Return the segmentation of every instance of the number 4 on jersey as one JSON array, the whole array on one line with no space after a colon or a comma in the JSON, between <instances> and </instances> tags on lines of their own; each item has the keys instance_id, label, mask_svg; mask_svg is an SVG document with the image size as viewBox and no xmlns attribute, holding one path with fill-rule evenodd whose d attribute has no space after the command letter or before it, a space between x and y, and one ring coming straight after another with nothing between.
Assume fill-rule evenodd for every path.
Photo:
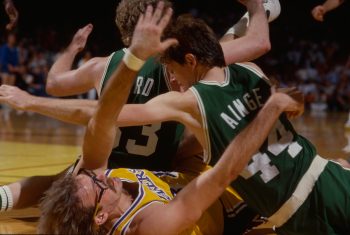
<instances>
[{"instance_id":1,"label":"number 4 on jersey","mask_svg":"<svg viewBox=\"0 0 350 235\"><path fill-rule=\"evenodd\" d=\"M293 141L293 135L291 131L286 130L280 121L278 121L273 129L270 133L267 140L268 144L267 151L271 153L273 156L278 157L283 151L287 149L287 153L291 158L295 158L302 149L302 147L295 141ZM253 156L252 160L248 166L240 174L243 178L247 179L253 176L258 173L261 179L266 183L267 183L279 174L279 170L274 165L270 164L271 160L269 156L265 153L259 152Z\"/></svg>"}]
</instances>

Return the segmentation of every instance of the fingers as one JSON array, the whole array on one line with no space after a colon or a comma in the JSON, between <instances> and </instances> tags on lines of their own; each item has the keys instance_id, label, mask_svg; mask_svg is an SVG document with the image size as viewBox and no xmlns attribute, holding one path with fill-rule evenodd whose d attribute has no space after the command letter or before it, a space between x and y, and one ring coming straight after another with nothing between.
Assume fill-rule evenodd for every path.
<instances>
[{"instance_id":1,"label":"fingers","mask_svg":"<svg viewBox=\"0 0 350 235\"><path fill-rule=\"evenodd\" d=\"M153 7L150 5L148 5L146 9L145 15L144 17L144 21L151 21L153 12Z\"/></svg>"},{"instance_id":2,"label":"fingers","mask_svg":"<svg viewBox=\"0 0 350 235\"><path fill-rule=\"evenodd\" d=\"M172 46L174 46L178 44L178 41L175 39L166 39L166 40L162 42L161 47L161 51L164 51L168 48Z\"/></svg>"},{"instance_id":3,"label":"fingers","mask_svg":"<svg viewBox=\"0 0 350 235\"><path fill-rule=\"evenodd\" d=\"M8 30L12 30L17 24L18 18L18 12L14 5L12 1L5 1L5 10L10 20L10 22L6 25L6 29Z\"/></svg>"},{"instance_id":4,"label":"fingers","mask_svg":"<svg viewBox=\"0 0 350 235\"><path fill-rule=\"evenodd\" d=\"M90 34L93 29L93 25L91 23L87 24L84 28L83 26L83 32L86 33Z\"/></svg>"},{"instance_id":5,"label":"fingers","mask_svg":"<svg viewBox=\"0 0 350 235\"><path fill-rule=\"evenodd\" d=\"M163 3L162 1L158 3L157 6L157 7L154 12L151 20L154 24L157 24L159 21L162 15L164 7L164 1Z\"/></svg>"},{"instance_id":6,"label":"fingers","mask_svg":"<svg viewBox=\"0 0 350 235\"><path fill-rule=\"evenodd\" d=\"M16 88L18 87L8 85L1 85L0 88L0 94L1 96L10 95L8 94L12 92L10 91L14 91L19 88Z\"/></svg>"},{"instance_id":7,"label":"fingers","mask_svg":"<svg viewBox=\"0 0 350 235\"><path fill-rule=\"evenodd\" d=\"M90 23L85 26L79 29L76 34L78 35L82 35L82 36L86 37L91 33L93 29L93 25Z\"/></svg>"},{"instance_id":8,"label":"fingers","mask_svg":"<svg viewBox=\"0 0 350 235\"><path fill-rule=\"evenodd\" d=\"M159 22L159 26L163 29L167 26L172 16L173 12L174 11L170 8L168 8L165 13L164 15Z\"/></svg>"},{"instance_id":9,"label":"fingers","mask_svg":"<svg viewBox=\"0 0 350 235\"><path fill-rule=\"evenodd\" d=\"M311 12L311 13L315 20L323 22L321 21L323 21L323 17L325 13L323 6L316 6Z\"/></svg>"},{"instance_id":10,"label":"fingers","mask_svg":"<svg viewBox=\"0 0 350 235\"><path fill-rule=\"evenodd\" d=\"M153 7L150 5L148 5L146 11L144 15L140 15L139 20L139 22L149 22L152 24L158 25L161 29L164 29L169 22L173 13L173 10L170 8L166 9L166 10L163 16L164 6L164 2L160 1L162 2L159 2L155 10L153 12Z\"/></svg>"}]
</instances>

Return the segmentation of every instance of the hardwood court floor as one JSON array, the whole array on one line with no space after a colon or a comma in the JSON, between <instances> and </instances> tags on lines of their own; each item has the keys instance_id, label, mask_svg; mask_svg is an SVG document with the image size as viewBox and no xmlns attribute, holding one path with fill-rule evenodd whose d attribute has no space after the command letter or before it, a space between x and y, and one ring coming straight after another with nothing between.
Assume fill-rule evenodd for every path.
<instances>
[{"instance_id":1,"label":"hardwood court floor","mask_svg":"<svg viewBox=\"0 0 350 235\"><path fill-rule=\"evenodd\" d=\"M66 124L37 115L30 115L26 114L18 115L14 110L8 118L2 115L0 111L0 185L7 184L28 176L39 175L48 175L58 173L75 161L76 157L80 154L80 146L84 128ZM0 234L35 234L39 211L35 208L28 208L30 209L12 211L0 214Z\"/></svg>"},{"instance_id":2,"label":"hardwood court floor","mask_svg":"<svg viewBox=\"0 0 350 235\"><path fill-rule=\"evenodd\" d=\"M81 127L66 124L34 114L32 115L25 114L20 115L13 111L9 117L4 117L0 111L0 185L10 183L18 180L24 177L35 175L44 175L57 173L73 162L80 153L80 147L84 129ZM330 158L348 158L350 154L346 153L342 149L346 147L350 150L350 131L344 131L344 124L347 117L347 113L333 113L325 115L317 114L305 113L302 117L294 121L294 125L297 131L312 141L317 146L319 155ZM38 215L38 210L34 208L24 210L13 211L0 214L0 234L26 234L35 233Z\"/></svg>"}]
</instances>

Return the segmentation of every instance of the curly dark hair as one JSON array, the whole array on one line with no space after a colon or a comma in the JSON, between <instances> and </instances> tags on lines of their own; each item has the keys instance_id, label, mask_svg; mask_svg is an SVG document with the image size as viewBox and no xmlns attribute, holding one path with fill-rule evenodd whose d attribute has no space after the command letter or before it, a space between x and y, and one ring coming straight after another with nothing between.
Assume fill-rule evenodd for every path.
<instances>
[{"instance_id":1,"label":"curly dark hair","mask_svg":"<svg viewBox=\"0 0 350 235\"><path fill-rule=\"evenodd\" d=\"M84 207L79 197L77 196L78 186L74 176L71 173L54 182L50 189L46 191L45 195L40 204L41 214L38 227L38 234L94 234L107 234L108 230L102 226L97 227L93 225L94 206L88 207Z\"/></svg>"},{"instance_id":2,"label":"curly dark hair","mask_svg":"<svg viewBox=\"0 0 350 235\"><path fill-rule=\"evenodd\" d=\"M130 46L132 36L140 14L145 12L148 5L151 5L155 8L160 1L163 1L165 8L172 7L172 3L167 0L122 0L119 4L116 10L116 16L115 21L117 26L120 31L123 43L127 46Z\"/></svg>"},{"instance_id":3,"label":"curly dark hair","mask_svg":"<svg viewBox=\"0 0 350 235\"><path fill-rule=\"evenodd\" d=\"M164 38L176 38L180 44L169 48L161 55L160 61L165 62L174 61L182 65L185 63L185 55L189 53L195 55L199 63L211 67L217 66L221 67L225 66L225 61L223 51L216 35L213 31L203 20L195 18L188 14L179 16L164 32Z\"/></svg>"}]
</instances>

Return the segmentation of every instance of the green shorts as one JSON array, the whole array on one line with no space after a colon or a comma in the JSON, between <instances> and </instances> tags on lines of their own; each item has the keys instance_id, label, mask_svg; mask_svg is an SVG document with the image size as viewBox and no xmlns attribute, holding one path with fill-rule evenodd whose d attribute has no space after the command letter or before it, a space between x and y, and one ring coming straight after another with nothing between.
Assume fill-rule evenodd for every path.
<instances>
[{"instance_id":1,"label":"green shorts","mask_svg":"<svg viewBox=\"0 0 350 235\"><path fill-rule=\"evenodd\" d=\"M339 234L350 235L350 169L345 169L335 162L329 161L324 170L319 177L312 191L304 203L296 212L283 226L275 229L278 234L286 234L291 235L295 234L302 235L308 235L312 234L323 235L332 235Z\"/></svg>"}]
</instances>

